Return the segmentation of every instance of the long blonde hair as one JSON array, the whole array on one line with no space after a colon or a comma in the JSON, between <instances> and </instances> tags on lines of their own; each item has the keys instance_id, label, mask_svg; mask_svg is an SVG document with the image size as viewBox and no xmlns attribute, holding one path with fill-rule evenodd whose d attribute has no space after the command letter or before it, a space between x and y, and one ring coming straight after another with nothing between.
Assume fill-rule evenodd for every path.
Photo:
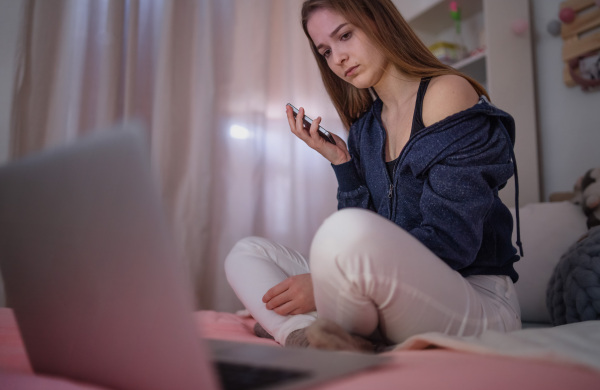
<instances>
[{"instance_id":1,"label":"long blonde hair","mask_svg":"<svg viewBox=\"0 0 600 390\"><path fill-rule=\"evenodd\" d=\"M371 106L373 99L368 89L361 89L357 88L338 77L329 67L326 60L318 51L308 32L307 22L314 11L325 8L333 11L343 16L348 22L361 29L371 41L395 67L406 75L419 78L453 74L463 77L469 81L479 95L489 97L484 87L472 78L439 61L417 36L394 5L391 0L308 0L303 3L302 12L302 25L318 65L326 89L345 127L349 129L353 122Z\"/></svg>"}]
</instances>

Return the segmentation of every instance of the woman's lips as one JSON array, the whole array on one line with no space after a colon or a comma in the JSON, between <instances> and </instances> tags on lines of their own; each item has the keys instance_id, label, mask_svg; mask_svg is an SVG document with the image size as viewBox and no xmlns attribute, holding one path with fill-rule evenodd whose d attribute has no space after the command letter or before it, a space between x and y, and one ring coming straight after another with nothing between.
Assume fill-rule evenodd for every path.
<instances>
[{"instance_id":1,"label":"woman's lips","mask_svg":"<svg viewBox=\"0 0 600 390\"><path fill-rule=\"evenodd\" d=\"M351 76L358 67L358 65L357 65L355 66L354 66L348 69L345 73L345 75L346 77Z\"/></svg>"}]
</instances>

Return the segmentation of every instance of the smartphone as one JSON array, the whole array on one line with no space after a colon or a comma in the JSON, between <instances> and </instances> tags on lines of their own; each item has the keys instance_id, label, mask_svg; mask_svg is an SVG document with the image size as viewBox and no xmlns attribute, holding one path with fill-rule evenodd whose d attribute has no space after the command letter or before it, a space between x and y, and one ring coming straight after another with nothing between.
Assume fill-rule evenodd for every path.
<instances>
[{"instance_id":1,"label":"smartphone","mask_svg":"<svg viewBox=\"0 0 600 390\"><path fill-rule=\"evenodd\" d=\"M318 132L319 135L327 141L335 145L336 143L331 133L326 130L326 129L319 125ZM305 115L304 114L303 121L304 125L307 130L309 129L313 121L312 119ZM289 103L286 105L292 107L294 119L295 118L296 118L299 111L296 107Z\"/></svg>"}]
</instances>

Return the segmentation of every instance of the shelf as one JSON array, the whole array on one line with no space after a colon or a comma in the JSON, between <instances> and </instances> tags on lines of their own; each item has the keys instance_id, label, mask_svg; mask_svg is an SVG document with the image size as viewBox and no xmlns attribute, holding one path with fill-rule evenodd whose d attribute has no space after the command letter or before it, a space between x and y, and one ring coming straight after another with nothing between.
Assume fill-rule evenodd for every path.
<instances>
[{"instance_id":1,"label":"shelf","mask_svg":"<svg viewBox=\"0 0 600 390\"><path fill-rule=\"evenodd\" d=\"M452 27L455 24L450 15L448 0L440 0L413 16L406 19L414 30L422 32L424 31L431 34L436 35ZM461 10L461 19L465 20L482 12L483 8L482 0L462 0L459 2ZM401 14L403 8L399 7Z\"/></svg>"},{"instance_id":2,"label":"shelf","mask_svg":"<svg viewBox=\"0 0 600 390\"><path fill-rule=\"evenodd\" d=\"M481 51L464 59L457 62L451 65L453 67L458 70L462 70L462 69L470 67L474 65L480 65L477 63L484 61L486 56L486 51Z\"/></svg>"},{"instance_id":3,"label":"shelf","mask_svg":"<svg viewBox=\"0 0 600 390\"><path fill-rule=\"evenodd\" d=\"M487 84L487 77L486 64L487 52L483 51L475 54L453 64L451 66L467 75L472 77L478 81L482 84Z\"/></svg>"}]
</instances>

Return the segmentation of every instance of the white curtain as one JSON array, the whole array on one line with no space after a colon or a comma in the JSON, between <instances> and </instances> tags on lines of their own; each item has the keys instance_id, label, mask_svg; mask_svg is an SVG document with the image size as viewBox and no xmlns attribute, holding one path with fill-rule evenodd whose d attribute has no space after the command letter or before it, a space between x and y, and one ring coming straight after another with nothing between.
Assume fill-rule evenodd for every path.
<instances>
[{"instance_id":1,"label":"white curtain","mask_svg":"<svg viewBox=\"0 0 600 390\"><path fill-rule=\"evenodd\" d=\"M105 127L127 118L142 118L150 132L153 162L161 180L166 211L175 238L195 289L197 308L231 311L242 307L227 284L223 270L223 260L235 241L249 235L263 235L307 254L313 234L322 221L336 209L336 181L329 163L290 134L285 115L286 102L304 106L309 114L322 116L324 127L345 137L342 126L325 92L315 63L300 24L300 0L24 0L11 133L13 159L56 144L66 143L85 132Z\"/></svg>"}]
</instances>

